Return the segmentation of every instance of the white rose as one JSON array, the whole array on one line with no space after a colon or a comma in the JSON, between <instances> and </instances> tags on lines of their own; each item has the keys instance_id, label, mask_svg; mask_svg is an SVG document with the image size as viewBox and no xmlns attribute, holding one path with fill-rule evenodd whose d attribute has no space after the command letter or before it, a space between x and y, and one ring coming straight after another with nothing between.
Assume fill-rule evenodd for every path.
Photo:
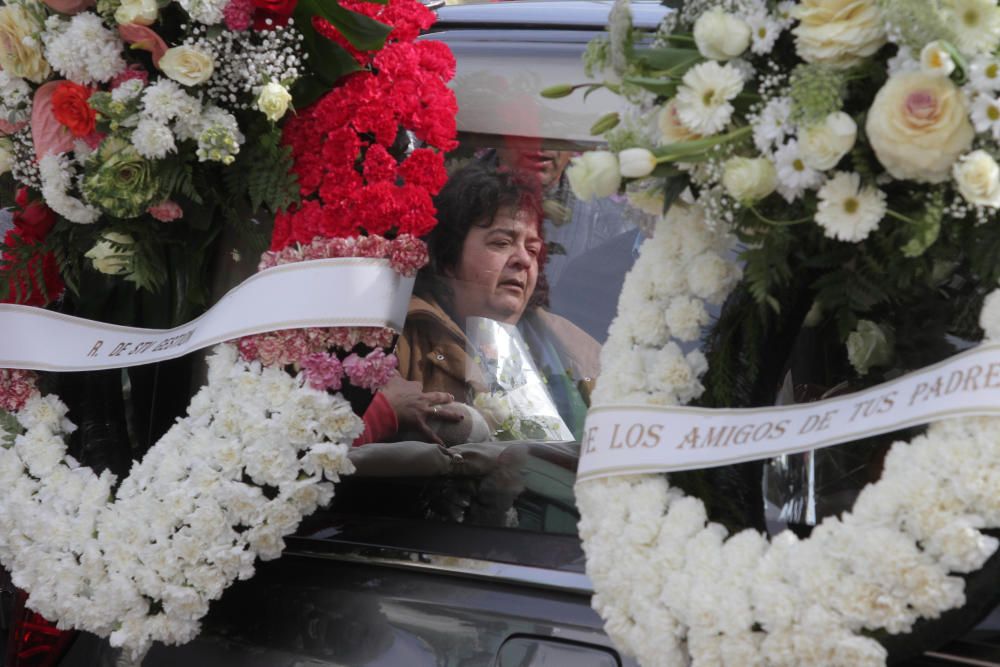
<instances>
[{"instance_id":1,"label":"white rose","mask_svg":"<svg viewBox=\"0 0 1000 667\"><path fill-rule=\"evenodd\" d=\"M85 257L92 260L93 267L99 272L110 275L120 275L128 272L131 264L131 258L134 253L131 249L118 250L111 243L130 246L134 244L134 239L130 235L113 232L106 232L102 237L92 248L85 253Z\"/></svg>"},{"instance_id":2,"label":"white rose","mask_svg":"<svg viewBox=\"0 0 1000 667\"><path fill-rule=\"evenodd\" d=\"M191 46L183 45L168 49L160 59L158 65L159 69L171 79L187 86L193 86L207 81L212 75L214 68L214 63L211 55Z\"/></svg>"},{"instance_id":3,"label":"white rose","mask_svg":"<svg viewBox=\"0 0 1000 667\"><path fill-rule=\"evenodd\" d=\"M748 48L751 38L751 30L747 23L735 16L717 8L704 13L696 20L693 30L693 35L699 52L708 59L723 61L730 60L739 56Z\"/></svg>"},{"instance_id":4,"label":"white rose","mask_svg":"<svg viewBox=\"0 0 1000 667\"><path fill-rule=\"evenodd\" d=\"M292 97L288 90L278 82L272 81L265 85L262 89L257 99L257 108L270 120L274 122L279 120L283 117L287 110Z\"/></svg>"},{"instance_id":5,"label":"white rose","mask_svg":"<svg viewBox=\"0 0 1000 667\"><path fill-rule=\"evenodd\" d=\"M147 26L152 24L158 19L158 5L156 0L123 0L121 4L114 14L115 21L120 24L135 24Z\"/></svg>"},{"instance_id":6,"label":"white rose","mask_svg":"<svg viewBox=\"0 0 1000 667\"><path fill-rule=\"evenodd\" d=\"M995 341L1000 340L1000 289L996 289L985 298L981 312L979 321L980 327L984 330L986 339L990 341Z\"/></svg>"},{"instance_id":7,"label":"white rose","mask_svg":"<svg viewBox=\"0 0 1000 667\"><path fill-rule=\"evenodd\" d=\"M828 115L822 123L807 128L800 133L798 146L802 160L810 168L821 171L833 168L854 146L857 134L857 125L851 116L843 112L836 112Z\"/></svg>"},{"instance_id":8,"label":"white rose","mask_svg":"<svg viewBox=\"0 0 1000 667\"><path fill-rule=\"evenodd\" d=\"M901 73L891 77L876 95L867 117L866 130L870 143L880 162L893 177L933 183L943 182L949 178L952 166L957 158L971 147L974 133L961 92L947 77L929 75L919 71Z\"/></svg>"},{"instance_id":9,"label":"white rose","mask_svg":"<svg viewBox=\"0 0 1000 667\"><path fill-rule=\"evenodd\" d=\"M570 166L566 170L566 174L575 195L582 200L607 197L617 192L621 182L621 177L617 158L613 153L605 151L589 151L579 156L572 158Z\"/></svg>"},{"instance_id":10,"label":"white rose","mask_svg":"<svg viewBox=\"0 0 1000 667\"><path fill-rule=\"evenodd\" d=\"M792 17L799 20L799 24L793 31L799 56L806 61L826 64L840 68L846 68L856 64L875 53L886 41L884 22L876 0L802 0L791 11Z\"/></svg>"},{"instance_id":11,"label":"white rose","mask_svg":"<svg viewBox=\"0 0 1000 667\"><path fill-rule=\"evenodd\" d=\"M1000 207L1000 167L991 155L982 150L976 150L964 156L953 165L952 172L960 193L970 204L981 206Z\"/></svg>"},{"instance_id":12,"label":"white rose","mask_svg":"<svg viewBox=\"0 0 1000 667\"><path fill-rule=\"evenodd\" d=\"M642 178L649 175L655 168L657 163L656 158L649 150L642 148L630 148L619 152L618 156L619 170L622 176L628 178Z\"/></svg>"},{"instance_id":13,"label":"white rose","mask_svg":"<svg viewBox=\"0 0 1000 667\"><path fill-rule=\"evenodd\" d=\"M955 70L955 64L950 54L938 40L925 45L920 54L920 59L921 69L928 74L940 76L948 76Z\"/></svg>"},{"instance_id":14,"label":"white rose","mask_svg":"<svg viewBox=\"0 0 1000 667\"><path fill-rule=\"evenodd\" d=\"M41 42L34 36L42 31L43 26L24 5L16 4L9 4L0 8L0 69L15 76L27 79L35 83L42 83L50 73L49 65L43 56Z\"/></svg>"},{"instance_id":15,"label":"white rose","mask_svg":"<svg viewBox=\"0 0 1000 667\"><path fill-rule=\"evenodd\" d=\"M756 201L762 199L772 193L777 185L777 175L773 164L767 158L759 158L753 159L742 157L733 157L725 162L722 183L729 195L739 201Z\"/></svg>"}]
</instances>

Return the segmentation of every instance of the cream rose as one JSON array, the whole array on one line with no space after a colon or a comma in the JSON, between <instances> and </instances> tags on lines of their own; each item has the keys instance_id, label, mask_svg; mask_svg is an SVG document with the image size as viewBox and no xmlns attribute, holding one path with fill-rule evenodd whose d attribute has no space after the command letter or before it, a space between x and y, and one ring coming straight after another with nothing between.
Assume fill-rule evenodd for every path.
<instances>
[{"instance_id":1,"label":"cream rose","mask_svg":"<svg viewBox=\"0 0 1000 667\"><path fill-rule=\"evenodd\" d=\"M603 151L590 151L571 159L571 163L566 170L566 176L575 195L582 200L606 197L616 193L621 183L618 160L614 153Z\"/></svg>"},{"instance_id":2,"label":"cream rose","mask_svg":"<svg viewBox=\"0 0 1000 667\"><path fill-rule=\"evenodd\" d=\"M22 5L12 4L0 7L0 68L12 75L27 79L35 83L41 83L49 76L50 68L43 56L41 43L36 36L43 29L43 25Z\"/></svg>"},{"instance_id":3,"label":"cream rose","mask_svg":"<svg viewBox=\"0 0 1000 667\"><path fill-rule=\"evenodd\" d=\"M675 98L671 98L662 108L657 115L657 123L660 133L661 143L665 145L675 143L690 141L701 138L701 135L693 132L681 123L678 115Z\"/></svg>"},{"instance_id":4,"label":"cream rose","mask_svg":"<svg viewBox=\"0 0 1000 667\"><path fill-rule=\"evenodd\" d=\"M135 241L130 235L113 232L105 232L101 238L84 256L92 261L93 267L101 273L112 275L121 275L129 272L131 263L131 257L135 252L130 249L118 251L112 244L116 244L120 247L133 245Z\"/></svg>"},{"instance_id":5,"label":"cream rose","mask_svg":"<svg viewBox=\"0 0 1000 667\"><path fill-rule=\"evenodd\" d=\"M168 49L159 60L158 68L170 78L184 85L191 86L201 84L210 78L214 69L214 63L211 55L193 47L184 45Z\"/></svg>"},{"instance_id":6,"label":"cream rose","mask_svg":"<svg viewBox=\"0 0 1000 667\"><path fill-rule=\"evenodd\" d=\"M883 18L875 0L802 0L791 10L792 17L799 20L799 24L793 31L799 56L806 61L826 64L840 68L846 68L856 64L875 53L886 41Z\"/></svg>"},{"instance_id":7,"label":"cream rose","mask_svg":"<svg viewBox=\"0 0 1000 667\"><path fill-rule=\"evenodd\" d=\"M292 97L288 90L279 83L272 81L265 85L262 89L257 99L257 108L270 120L275 122L281 119L286 112L291 101Z\"/></svg>"},{"instance_id":8,"label":"cream rose","mask_svg":"<svg viewBox=\"0 0 1000 667\"><path fill-rule=\"evenodd\" d=\"M970 204L981 206L1000 207L1000 167L991 155L982 150L976 150L964 156L954 164L952 171L954 179L961 194Z\"/></svg>"},{"instance_id":9,"label":"cream rose","mask_svg":"<svg viewBox=\"0 0 1000 667\"><path fill-rule=\"evenodd\" d=\"M961 92L948 78L914 71L892 76L878 92L868 113L866 131L871 145L881 163L893 177L931 183L943 182L949 178L954 161L971 147L974 133Z\"/></svg>"},{"instance_id":10,"label":"cream rose","mask_svg":"<svg viewBox=\"0 0 1000 667\"><path fill-rule=\"evenodd\" d=\"M722 184L731 197L739 201L748 202L760 200L772 193L777 185L777 175L775 167L770 160L763 158L752 159L743 157L733 157L725 162L722 180Z\"/></svg>"},{"instance_id":11,"label":"cream rose","mask_svg":"<svg viewBox=\"0 0 1000 667\"><path fill-rule=\"evenodd\" d=\"M699 53L709 59L723 61L730 60L739 56L748 48L751 38L751 30L747 23L735 16L717 8L701 14L694 24L693 34Z\"/></svg>"},{"instance_id":12,"label":"cream rose","mask_svg":"<svg viewBox=\"0 0 1000 667\"><path fill-rule=\"evenodd\" d=\"M822 123L808 127L800 133L798 145L801 159L810 168L821 171L833 168L854 146L857 134L857 125L850 115L843 112L835 112L828 115Z\"/></svg>"},{"instance_id":13,"label":"cream rose","mask_svg":"<svg viewBox=\"0 0 1000 667\"><path fill-rule=\"evenodd\" d=\"M157 20L159 7L156 0L123 0L121 4L114 14L115 21L119 24L134 24L148 26L152 24Z\"/></svg>"}]
</instances>

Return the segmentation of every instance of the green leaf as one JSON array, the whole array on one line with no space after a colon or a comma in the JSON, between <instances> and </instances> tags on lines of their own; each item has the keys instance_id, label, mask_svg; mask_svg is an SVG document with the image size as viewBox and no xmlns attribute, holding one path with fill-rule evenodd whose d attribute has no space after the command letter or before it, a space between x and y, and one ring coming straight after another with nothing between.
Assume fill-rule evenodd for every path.
<instances>
[{"instance_id":1,"label":"green leaf","mask_svg":"<svg viewBox=\"0 0 1000 667\"><path fill-rule=\"evenodd\" d=\"M688 187L690 178L688 173L681 173L680 175L665 178L664 187L664 199L663 214L666 214L670 208L683 191Z\"/></svg>"},{"instance_id":2,"label":"green leaf","mask_svg":"<svg viewBox=\"0 0 1000 667\"><path fill-rule=\"evenodd\" d=\"M0 446L9 447L13 445L16 437L25 432L14 415L0 408Z\"/></svg>"},{"instance_id":3,"label":"green leaf","mask_svg":"<svg viewBox=\"0 0 1000 667\"><path fill-rule=\"evenodd\" d=\"M302 23L311 26L310 17L318 16L328 21L357 49L369 51L381 49L388 34L393 30L392 26L381 23L363 14L341 7L338 3L327 0L299 0L296 10L297 25L301 31Z\"/></svg>"},{"instance_id":4,"label":"green leaf","mask_svg":"<svg viewBox=\"0 0 1000 667\"><path fill-rule=\"evenodd\" d=\"M690 49L670 47L661 47L659 48L639 48L634 50L634 54L637 60L649 67L656 70L663 70L670 74L677 76L704 59L696 49Z\"/></svg>"},{"instance_id":5,"label":"green leaf","mask_svg":"<svg viewBox=\"0 0 1000 667\"><path fill-rule=\"evenodd\" d=\"M666 97L671 97L675 94L678 85L676 81L672 79L649 77L627 76L622 79L628 83L638 86L652 93Z\"/></svg>"}]
</instances>

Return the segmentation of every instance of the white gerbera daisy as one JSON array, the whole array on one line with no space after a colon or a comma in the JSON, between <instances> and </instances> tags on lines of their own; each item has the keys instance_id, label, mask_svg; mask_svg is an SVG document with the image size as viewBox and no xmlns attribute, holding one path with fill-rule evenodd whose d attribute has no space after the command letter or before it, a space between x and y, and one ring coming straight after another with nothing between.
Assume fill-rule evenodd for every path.
<instances>
[{"instance_id":1,"label":"white gerbera daisy","mask_svg":"<svg viewBox=\"0 0 1000 667\"><path fill-rule=\"evenodd\" d=\"M1000 43L1000 9L995 0L945 0L944 4L946 8L953 27L959 38L957 45L965 54L992 53Z\"/></svg>"},{"instance_id":2,"label":"white gerbera daisy","mask_svg":"<svg viewBox=\"0 0 1000 667\"><path fill-rule=\"evenodd\" d=\"M792 10L796 4L793 0L783 0L777 4L776 11L777 20L781 23L783 29L791 26L794 21L792 14Z\"/></svg>"},{"instance_id":3,"label":"white gerbera daisy","mask_svg":"<svg viewBox=\"0 0 1000 667\"><path fill-rule=\"evenodd\" d=\"M969 77L971 85L978 92L1000 90L1000 62L995 57L988 55L979 55L972 60L969 67Z\"/></svg>"},{"instance_id":4,"label":"white gerbera daisy","mask_svg":"<svg viewBox=\"0 0 1000 667\"><path fill-rule=\"evenodd\" d=\"M778 178L777 190L785 200L790 203L800 197L805 190L814 189L821 185L824 177L822 173L807 166L800 157L797 141L791 139L774 153L774 160Z\"/></svg>"},{"instance_id":5,"label":"white gerbera daisy","mask_svg":"<svg viewBox=\"0 0 1000 667\"><path fill-rule=\"evenodd\" d=\"M851 242L863 241L876 228L886 212L885 195L881 190L870 186L862 187L860 176L852 172L838 172L818 190L818 205L814 220L823 228L826 237Z\"/></svg>"},{"instance_id":6,"label":"white gerbera daisy","mask_svg":"<svg viewBox=\"0 0 1000 667\"><path fill-rule=\"evenodd\" d=\"M703 136L713 135L723 130L728 123L734 110L730 101L742 91L743 79L739 72L728 64L722 65L714 61L708 61L692 67L684 76L676 96L678 117L686 128Z\"/></svg>"},{"instance_id":7,"label":"white gerbera daisy","mask_svg":"<svg viewBox=\"0 0 1000 667\"><path fill-rule=\"evenodd\" d=\"M976 97L972 103L970 113L970 118L977 132L991 132L996 139L1000 134L1000 99L988 94L983 94Z\"/></svg>"},{"instance_id":8,"label":"white gerbera daisy","mask_svg":"<svg viewBox=\"0 0 1000 667\"><path fill-rule=\"evenodd\" d=\"M782 30L782 24L766 12L759 12L747 17L746 22L751 30L751 51L756 54L765 54L770 53Z\"/></svg>"},{"instance_id":9,"label":"white gerbera daisy","mask_svg":"<svg viewBox=\"0 0 1000 667\"><path fill-rule=\"evenodd\" d=\"M761 153L767 154L784 141L790 129L789 120L791 109L791 100L786 97L777 97L771 99L764 107L753 124L753 136L755 145Z\"/></svg>"}]
</instances>

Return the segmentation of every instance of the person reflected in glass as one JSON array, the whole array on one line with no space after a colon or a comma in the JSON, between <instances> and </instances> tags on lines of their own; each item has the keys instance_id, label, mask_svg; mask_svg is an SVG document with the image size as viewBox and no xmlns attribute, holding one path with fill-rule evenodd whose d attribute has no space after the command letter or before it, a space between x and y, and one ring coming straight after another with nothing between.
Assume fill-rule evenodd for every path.
<instances>
[{"instance_id":1,"label":"person reflected in glass","mask_svg":"<svg viewBox=\"0 0 1000 667\"><path fill-rule=\"evenodd\" d=\"M539 279L547 255L541 226L543 218L538 191L517 172L474 161L454 173L435 200L439 223L427 238L431 262L418 275L405 326L397 347L400 377L385 388L372 405L366 419L372 441L415 426L423 434L429 419L454 417L443 406L452 399L468 404L490 390L487 372L491 356L487 345L473 351L466 325L479 318L514 326L529 348L532 360L544 377L545 388L567 428L578 436L583 424L589 392L598 371L599 343L568 320L546 311L544 281Z\"/></svg>"}]
</instances>

